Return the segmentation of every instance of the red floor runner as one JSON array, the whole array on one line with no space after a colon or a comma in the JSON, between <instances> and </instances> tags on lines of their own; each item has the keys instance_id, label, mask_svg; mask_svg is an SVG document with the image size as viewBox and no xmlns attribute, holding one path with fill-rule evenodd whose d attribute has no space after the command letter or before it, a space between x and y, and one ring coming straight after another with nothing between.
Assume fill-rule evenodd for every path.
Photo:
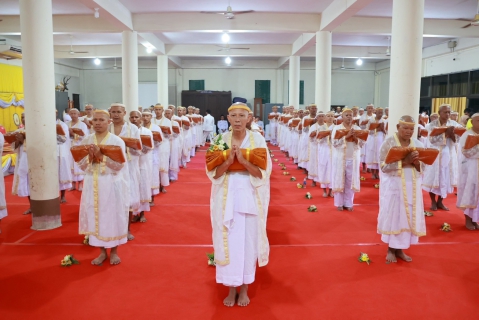
<instances>
[{"instance_id":1,"label":"red floor runner","mask_svg":"<svg viewBox=\"0 0 479 320\"><path fill-rule=\"evenodd\" d=\"M168 193L155 198L156 206L147 215L148 223L131 225L135 240L119 248L122 265L94 267L89 264L99 249L82 245L82 236L78 235L78 207L80 192L67 192L68 203L62 206L63 226L55 230L40 232L31 230L31 217L20 215L28 206L26 200L11 196L11 177L5 178L9 216L2 221L3 232L0 236L0 319L86 319L90 318L121 319L354 319L362 317L377 319L477 319L476 309L479 284L475 277L478 267L479 232L465 230L463 214L454 207L455 195L445 200L450 212L439 211L427 219L427 236L408 251L415 260L411 263L384 264L385 248L376 232L378 192L367 174L353 212L336 212L332 199L324 199L320 188L297 189L290 177L295 176L300 183L305 175L273 147L276 161L271 179L271 201L268 220L268 233L271 245L271 257L269 266L257 269L257 281L250 287L251 305L246 308L225 308L221 302L228 290L214 282L215 267L207 267L205 252L211 252L211 229L209 215L210 184L204 170L204 152L200 152L180 175L180 181L169 186ZM67 254L74 254L82 264L69 268L60 268L60 260ZM370 266L357 262L359 252L367 252L373 261ZM438 230L443 221L451 224L454 232L446 233ZM278 162L285 163L291 176L283 176ZM320 208L315 214L307 211L310 203ZM311 192L313 199L304 199L305 192Z\"/></svg>"}]
</instances>

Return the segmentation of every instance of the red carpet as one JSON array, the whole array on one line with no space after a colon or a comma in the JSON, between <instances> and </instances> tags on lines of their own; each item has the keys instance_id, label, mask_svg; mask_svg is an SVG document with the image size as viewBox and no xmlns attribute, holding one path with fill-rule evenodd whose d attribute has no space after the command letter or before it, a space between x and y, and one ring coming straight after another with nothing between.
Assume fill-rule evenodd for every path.
<instances>
[{"instance_id":1,"label":"red carpet","mask_svg":"<svg viewBox=\"0 0 479 320\"><path fill-rule=\"evenodd\" d=\"M199 152L187 169L181 171L179 181L170 186L167 193L155 198L156 205L147 216L148 222L132 224L132 232L137 238L118 250L123 262L118 266L93 267L90 262L98 253L96 248L82 245L83 236L78 235L78 207L80 192L67 192L68 203L62 206L63 227L55 230L39 232L31 230L31 217L21 215L27 208L27 201L10 195L12 176L5 178L9 216L1 222L0 247L0 319L88 319L92 318L115 319L350 319L364 318L375 319L478 319L476 308L479 286L476 278L479 264L479 231L466 231L462 213L454 208L455 196L449 197L445 203L451 208L450 212L439 211L427 219L427 236L422 238L420 244L407 251L415 260L411 263L399 262L390 266L384 263L386 248L376 233L378 192L367 174L353 212L337 212L331 199L323 199L320 188L296 189L296 182L288 181L292 175L301 183L305 175L273 147L276 160L271 180L271 200L268 223L268 233L271 245L270 264L257 270L257 280L250 288L251 305L246 308L226 308L221 303L228 290L215 282L215 267L208 267L205 252L212 252L209 210L210 184L204 170L204 152ZM68 268L60 268L60 260L67 254L74 254L82 264ZM360 252L367 252L373 262L370 266L356 261ZM447 233L438 230L443 222L451 223L453 232ZM291 176L283 176L278 162L286 163ZM310 213L306 209L311 203L318 207L318 212ZM313 199L304 199L305 192L311 192Z\"/></svg>"}]
</instances>

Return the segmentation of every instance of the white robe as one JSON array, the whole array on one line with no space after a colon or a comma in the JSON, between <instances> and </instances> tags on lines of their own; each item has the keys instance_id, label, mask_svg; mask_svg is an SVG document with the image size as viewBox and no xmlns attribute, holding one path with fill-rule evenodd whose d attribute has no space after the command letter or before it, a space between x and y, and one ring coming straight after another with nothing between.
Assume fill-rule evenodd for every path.
<instances>
[{"instance_id":1,"label":"white robe","mask_svg":"<svg viewBox=\"0 0 479 320\"><path fill-rule=\"evenodd\" d=\"M367 113L363 113L363 115L359 117L359 122L358 126L359 126L361 130L363 130L367 129L368 123L364 124L366 125L361 125L362 122L367 121L369 122L369 119L374 117L374 114L370 116L367 115ZM361 147L361 151L360 158L361 163L366 163L366 145L365 144Z\"/></svg>"},{"instance_id":2,"label":"white robe","mask_svg":"<svg viewBox=\"0 0 479 320\"><path fill-rule=\"evenodd\" d=\"M479 222L479 146L477 145L470 149L466 150L465 151L464 146L468 135L479 135L470 129L462 135L459 141L459 146L460 150L458 156L458 175L457 198L457 207L464 211L464 214L470 217L473 222Z\"/></svg>"},{"instance_id":3,"label":"white robe","mask_svg":"<svg viewBox=\"0 0 479 320\"><path fill-rule=\"evenodd\" d=\"M130 191L130 210L134 212L138 210L140 206L140 175L139 158L142 150L136 150L132 148L126 148L126 157L128 164L129 177ZM140 132L137 126L132 124L128 122L125 122L119 135L121 137L133 138L141 140L140 136ZM114 135L114 124L112 123L109 128L110 133Z\"/></svg>"},{"instance_id":4,"label":"white robe","mask_svg":"<svg viewBox=\"0 0 479 320\"><path fill-rule=\"evenodd\" d=\"M331 188L331 182L332 172L331 168L332 156L332 150L331 137L329 136L318 140L318 170L317 168L318 175L316 181L320 183L322 188ZM318 132L325 131L329 130L328 126L329 125L325 124L319 127Z\"/></svg>"},{"instance_id":5,"label":"white robe","mask_svg":"<svg viewBox=\"0 0 479 320\"><path fill-rule=\"evenodd\" d=\"M183 141L181 157L181 164L184 168L189 161L190 163L190 154L192 146L191 144L192 138L192 131L190 127L191 126L188 126L182 125L181 133L182 135ZM185 116L184 115L180 117L181 121L185 122L189 122L189 119Z\"/></svg>"},{"instance_id":6,"label":"white robe","mask_svg":"<svg viewBox=\"0 0 479 320\"><path fill-rule=\"evenodd\" d=\"M74 125L73 126L72 122L67 123L69 128L78 128L82 130L84 134L84 136L82 136L75 134L72 136L70 135L71 142L71 146L77 146L81 145L82 140L89 135L89 130L87 126L84 122L80 121L79 121ZM72 181L83 181L84 172L80 169L78 165L73 159L73 158L70 151L70 160L72 164Z\"/></svg>"},{"instance_id":7,"label":"white robe","mask_svg":"<svg viewBox=\"0 0 479 320\"><path fill-rule=\"evenodd\" d=\"M229 128L228 121L226 120L219 120L217 123L218 132L221 133L225 133L227 132Z\"/></svg>"},{"instance_id":8,"label":"white robe","mask_svg":"<svg viewBox=\"0 0 479 320\"><path fill-rule=\"evenodd\" d=\"M111 248L127 242L129 206L130 208L129 174L127 161L123 164L116 162L105 156L102 163L98 163L92 164L88 162L88 156L87 156L79 162L80 168L85 172L84 185L80 205L79 233L90 236L89 242L91 246ZM90 135L82 141L83 145L95 144L112 145L120 146L125 151L125 144L121 139L113 134L109 133L102 141L96 141L95 133Z\"/></svg>"},{"instance_id":9,"label":"white robe","mask_svg":"<svg viewBox=\"0 0 479 320\"><path fill-rule=\"evenodd\" d=\"M169 173L169 179L176 181L178 180L178 174L180 170L179 165L179 160L181 156L181 152L180 139L181 134L177 134L172 131L172 133L169 138L170 142L170 150ZM172 128L175 127L179 128L178 122L172 120L171 123Z\"/></svg>"},{"instance_id":10,"label":"white robe","mask_svg":"<svg viewBox=\"0 0 479 320\"><path fill-rule=\"evenodd\" d=\"M445 133L437 136L430 136L430 132L435 128L440 127L439 120L432 121L427 127L429 132L428 140L430 149L431 148L439 149L440 153L433 165L426 167L423 180L423 191L431 192L444 198L446 198L448 193L453 193L454 188L457 184L457 171L458 167L456 145L450 138L445 139ZM447 127L453 126L456 127L461 127L458 123L449 119L446 124Z\"/></svg>"},{"instance_id":11,"label":"white robe","mask_svg":"<svg viewBox=\"0 0 479 320\"><path fill-rule=\"evenodd\" d=\"M275 117L274 119L269 119L269 135L271 142L273 145L277 145L278 129L278 121ZM280 113L276 112L272 112L268 115L280 115Z\"/></svg>"},{"instance_id":12,"label":"white robe","mask_svg":"<svg viewBox=\"0 0 479 320\"><path fill-rule=\"evenodd\" d=\"M263 178L255 178L244 172L236 172L226 173L217 179L212 178L216 175L216 169L206 173L212 182L212 188L210 201L212 227L213 231L213 242L216 265L216 281L227 286L237 286L252 283L255 277L256 260L261 268L269 262L269 245L266 232L266 225L270 195L270 186L269 181L272 167L271 160L267 151L268 162L266 170L260 169ZM241 149L267 148L266 142L260 133L248 131L240 147ZM223 140L231 147L231 135L230 131L223 136Z\"/></svg>"},{"instance_id":13,"label":"white robe","mask_svg":"<svg viewBox=\"0 0 479 320\"><path fill-rule=\"evenodd\" d=\"M14 179L12 187L12 194L21 197L26 197L30 196L29 183L29 177L28 173L29 171L28 167L27 146L27 140L25 139L23 144L17 148L15 143L12 144L12 149L14 149L17 155L16 164L14 170ZM25 132L25 129L19 129L14 132Z\"/></svg>"},{"instance_id":14,"label":"white robe","mask_svg":"<svg viewBox=\"0 0 479 320\"><path fill-rule=\"evenodd\" d=\"M58 119L56 123L61 125L66 135L57 135L57 150L59 170L59 189L62 190L72 189L72 159L70 149L70 138L68 126L63 122Z\"/></svg>"},{"instance_id":15,"label":"white robe","mask_svg":"<svg viewBox=\"0 0 479 320\"><path fill-rule=\"evenodd\" d=\"M380 154L381 172L381 185L379 201L379 211L377 232L382 235L381 237L382 241L389 244L389 247L396 249L405 249L409 248L411 244L417 244L419 237L426 235L426 229L423 202L423 196L421 187L422 181L422 174L412 167L402 168L402 163L399 161L389 164L384 163L389 150L394 146L401 146L396 134L386 139L381 147ZM418 139L411 139L409 147L415 147L422 148L423 144ZM425 165L421 162L421 172Z\"/></svg>"},{"instance_id":16,"label":"white robe","mask_svg":"<svg viewBox=\"0 0 479 320\"><path fill-rule=\"evenodd\" d=\"M302 126L302 133L299 141L298 162L298 166L302 168L307 169L307 163L309 160L309 126L305 127L303 122L307 119L311 119L309 115L308 116L304 116L301 122Z\"/></svg>"},{"instance_id":17,"label":"white robe","mask_svg":"<svg viewBox=\"0 0 479 320\"><path fill-rule=\"evenodd\" d=\"M162 141L159 147L159 166L160 186L164 187L169 186L169 179L170 157L170 144L169 135L161 132L162 137ZM173 132L172 129L171 121L164 116L162 118L153 120L156 125L170 128L170 132Z\"/></svg>"},{"instance_id":18,"label":"white robe","mask_svg":"<svg viewBox=\"0 0 479 320\"><path fill-rule=\"evenodd\" d=\"M142 149L139 158L140 179L139 183L140 199L140 204L138 209L133 214L137 214L143 211L150 211L150 207L149 203L151 202L152 190L151 188L152 184L152 180L153 160L152 158L154 149L148 147L142 144ZM139 127L140 135L149 135L151 138L151 142L154 147L154 140L153 142L152 132L148 129L144 127Z\"/></svg>"},{"instance_id":19,"label":"white robe","mask_svg":"<svg viewBox=\"0 0 479 320\"><path fill-rule=\"evenodd\" d=\"M314 132L315 132L314 137L308 137L308 157L309 161L307 163L308 179L312 179L314 182L318 181L318 145L317 134L320 127L318 123L314 123L310 128L308 136Z\"/></svg>"},{"instance_id":20,"label":"white robe","mask_svg":"<svg viewBox=\"0 0 479 320\"><path fill-rule=\"evenodd\" d=\"M373 169L379 169L379 152L382 144L384 140L385 135L383 131L373 130L369 130L370 125L374 123L384 123L384 119L377 120L373 116L369 121L367 128L369 131L368 139L365 145L366 153L365 157L368 168Z\"/></svg>"},{"instance_id":21,"label":"white robe","mask_svg":"<svg viewBox=\"0 0 479 320\"><path fill-rule=\"evenodd\" d=\"M151 153L152 166L151 187L152 191L152 195L156 195L159 194L160 182L159 174L160 170L160 142L154 141L154 148ZM160 132L161 134L161 129L156 125L152 123L151 122L149 126L150 127L146 128L153 132Z\"/></svg>"},{"instance_id":22,"label":"white robe","mask_svg":"<svg viewBox=\"0 0 479 320\"><path fill-rule=\"evenodd\" d=\"M7 216L7 212L5 196L5 190L4 177L2 173L0 176L0 219L1 219ZM0 133L0 154L3 154L3 150L5 139L4 141L4 137L2 133Z\"/></svg>"}]
</instances>

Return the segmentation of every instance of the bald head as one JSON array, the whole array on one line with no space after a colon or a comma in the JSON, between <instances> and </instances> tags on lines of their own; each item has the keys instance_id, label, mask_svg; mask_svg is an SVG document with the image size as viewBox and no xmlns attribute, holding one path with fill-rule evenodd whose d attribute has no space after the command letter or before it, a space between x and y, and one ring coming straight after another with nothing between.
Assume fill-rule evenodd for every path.
<instances>
[{"instance_id":1,"label":"bald head","mask_svg":"<svg viewBox=\"0 0 479 320\"><path fill-rule=\"evenodd\" d=\"M414 133L415 126L415 122L414 118L408 115L404 115L399 119L399 123L397 124L398 136L401 140L408 141L410 140Z\"/></svg>"},{"instance_id":2,"label":"bald head","mask_svg":"<svg viewBox=\"0 0 479 320\"><path fill-rule=\"evenodd\" d=\"M406 115L402 116L399 120L405 122L415 123L415 122L414 118L408 115Z\"/></svg>"}]
</instances>

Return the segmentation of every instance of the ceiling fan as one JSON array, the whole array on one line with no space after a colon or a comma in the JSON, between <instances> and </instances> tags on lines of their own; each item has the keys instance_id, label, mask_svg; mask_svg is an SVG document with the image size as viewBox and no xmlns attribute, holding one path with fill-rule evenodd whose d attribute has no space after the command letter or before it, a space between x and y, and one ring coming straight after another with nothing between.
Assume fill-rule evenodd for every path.
<instances>
[{"instance_id":1,"label":"ceiling fan","mask_svg":"<svg viewBox=\"0 0 479 320\"><path fill-rule=\"evenodd\" d=\"M239 50L249 50L250 48L231 47L229 46L231 45L227 44L223 46L219 45L217 45L215 46L222 48L217 51L222 51Z\"/></svg>"},{"instance_id":2,"label":"ceiling fan","mask_svg":"<svg viewBox=\"0 0 479 320\"><path fill-rule=\"evenodd\" d=\"M475 18L474 16L473 20L463 19L457 19L462 21L466 21L471 22L461 28L467 28L473 26L479 26L479 0L478 1L478 3Z\"/></svg>"},{"instance_id":3,"label":"ceiling fan","mask_svg":"<svg viewBox=\"0 0 479 320\"><path fill-rule=\"evenodd\" d=\"M226 11L201 11L201 13L212 14L218 14L223 15L228 19L234 19L235 15L242 14L250 13L254 12L254 10L238 11L233 11L231 7L232 6L228 6Z\"/></svg>"},{"instance_id":4,"label":"ceiling fan","mask_svg":"<svg viewBox=\"0 0 479 320\"><path fill-rule=\"evenodd\" d=\"M352 70L356 68L348 68L350 67L346 68L344 65L344 58L342 58L342 64L339 68L335 68L331 70Z\"/></svg>"},{"instance_id":5,"label":"ceiling fan","mask_svg":"<svg viewBox=\"0 0 479 320\"><path fill-rule=\"evenodd\" d=\"M370 54L380 54L384 55L389 56L391 55L390 46L391 37L389 36L387 37L388 41L388 46L386 50L386 52L367 52Z\"/></svg>"},{"instance_id":6,"label":"ceiling fan","mask_svg":"<svg viewBox=\"0 0 479 320\"><path fill-rule=\"evenodd\" d=\"M114 59L114 65L112 67L104 68L104 70L105 70L114 69L112 70L122 69L122 67L117 65L116 56Z\"/></svg>"},{"instance_id":7,"label":"ceiling fan","mask_svg":"<svg viewBox=\"0 0 479 320\"><path fill-rule=\"evenodd\" d=\"M72 55L73 55L77 53L89 53L86 51L74 51L72 46L72 42L73 36L70 36L71 43L70 48L70 50L68 51L59 50L55 50L55 51L60 52L67 52Z\"/></svg>"}]
</instances>

